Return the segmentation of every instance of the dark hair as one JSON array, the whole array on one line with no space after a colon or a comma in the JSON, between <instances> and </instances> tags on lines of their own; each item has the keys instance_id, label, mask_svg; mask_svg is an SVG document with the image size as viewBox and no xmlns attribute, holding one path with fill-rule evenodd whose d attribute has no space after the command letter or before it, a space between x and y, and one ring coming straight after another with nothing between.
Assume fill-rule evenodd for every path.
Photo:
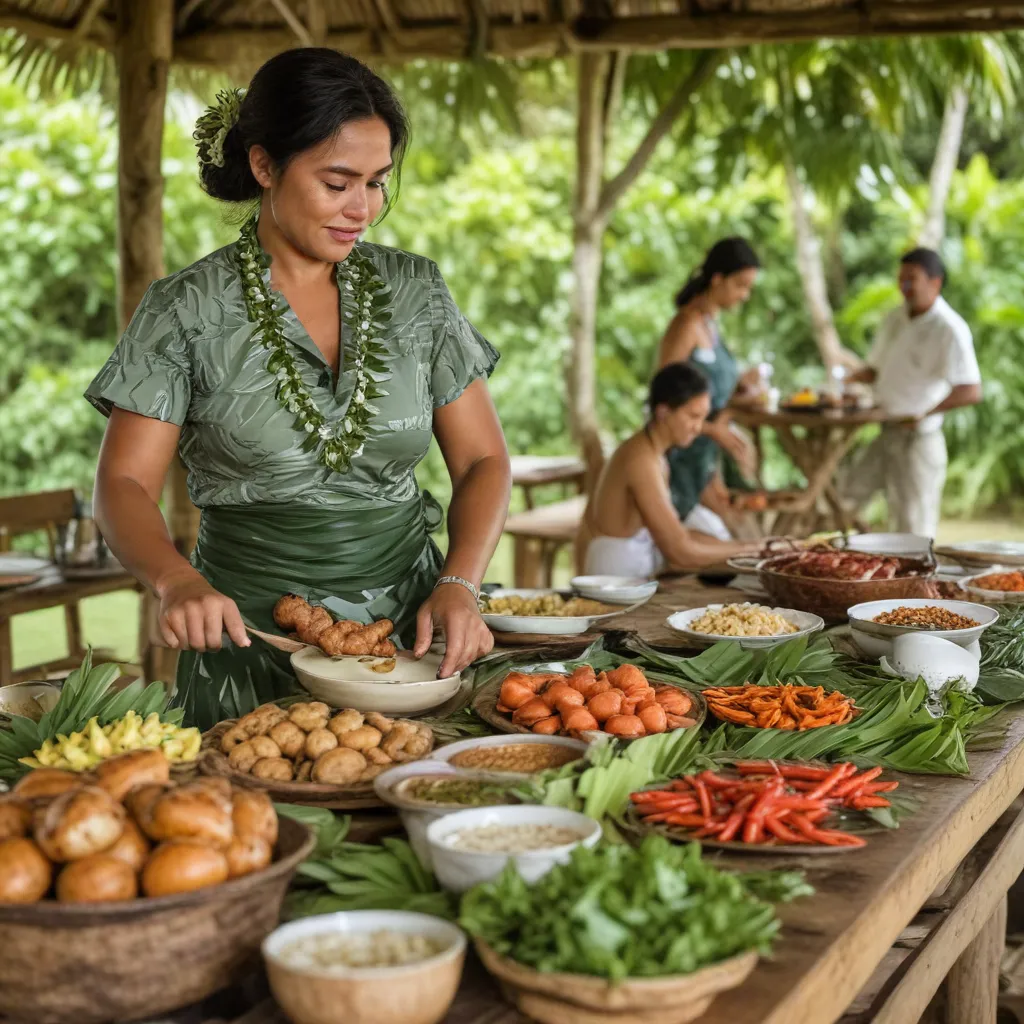
<instances>
[{"instance_id":1,"label":"dark hair","mask_svg":"<svg viewBox=\"0 0 1024 1024\"><path fill-rule=\"evenodd\" d=\"M701 371L684 362L676 362L663 367L651 380L647 406L651 416L659 405L665 405L674 410L696 397L709 392L710 386L708 379Z\"/></svg>"},{"instance_id":2,"label":"dark hair","mask_svg":"<svg viewBox=\"0 0 1024 1024\"><path fill-rule=\"evenodd\" d=\"M391 150L394 167L386 210L397 196L398 174L409 136L408 121L397 97L386 82L357 59L328 48L298 48L282 52L264 63L254 76L242 101L238 121L228 132L224 141L224 166L201 163L200 174L202 188L214 198L230 202L244 202L259 199L262 189L250 170L248 151L254 145L262 146L281 171L298 154L327 141L346 123L378 116L388 125L391 137Z\"/></svg>"},{"instance_id":3,"label":"dark hair","mask_svg":"<svg viewBox=\"0 0 1024 1024\"><path fill-rule=\"evenodd\" d=\"M707 291L715 274L726 276L751 268L760 268L761 264L755 252L749 243L741 237L735 236L718 240L706 254L702 265L693 271L676 297L675 302L677 308L684 306L697 296Z\"/></svg>"},{"instance_id":4,"label":"dark hair","mask_svg":"<svg viewBox=\"0 0 1024 1024\"><path fill-rule=\"evenodd\" d=\"M947 275L945 266L939 254L933 250L922 247L918 247L904 254L899 261L904 265L915 265L921 267L931 279L940 279L945 284Z\"/></svg>"}]
</instances>

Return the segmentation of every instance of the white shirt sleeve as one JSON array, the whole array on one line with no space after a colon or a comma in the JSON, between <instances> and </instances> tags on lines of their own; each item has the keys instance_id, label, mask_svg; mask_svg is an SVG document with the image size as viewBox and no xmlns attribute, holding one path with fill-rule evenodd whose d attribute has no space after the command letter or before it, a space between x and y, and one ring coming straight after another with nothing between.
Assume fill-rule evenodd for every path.
<instances>
[{"instance_id":1,"label":"white shirt sleeve","mask_svg":"<svg viewBox=\"0 0 1024 1024\"><path fill-rule=\"evenodd\" d=\"M981 384L981 377L970 330L965 323L951 324L947 337L946 379L951 387L966 385Z\"/></svg>"}]
</instances>

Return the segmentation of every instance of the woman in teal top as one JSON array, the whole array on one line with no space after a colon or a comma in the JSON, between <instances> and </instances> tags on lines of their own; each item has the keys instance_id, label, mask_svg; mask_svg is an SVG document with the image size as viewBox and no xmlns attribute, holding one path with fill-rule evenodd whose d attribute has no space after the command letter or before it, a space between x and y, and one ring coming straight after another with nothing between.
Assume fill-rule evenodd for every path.
<instances>
[{"instance_id":1,"label":"woman in teal top","mask_svg":"<svg viewBox=\"0 0 1024 1024\"><path fill-rule=\"evenodd\" d=\"M214 198L254 206L238 241L150 287L120 343L86 394L110 418L98 467L95 507L104 536L120 561L160 598L160 628L168 644L181 650L175 700L187 709L187 720L203 727L298 689L285 655L248 636L242 623L273 632L272 606L286 592L323 604L337 616L366 622L390 617L402 641L421 656L438 625L447 639L442 675L463 668L493 646L479 613L475 593L499 538L508 502L510 471L503 435L485 384L498 354L459 312L436 266L428 259L358 240L386 210L408 136L403 111L387 85L360 62L329 49L309 48L283 52L259 69L246 93L225 93L197 125L202 185ZM190 495L203 514L191 564L174 549L158 507L163 480L176 452L187 466ZM435 436L452 479L448 556L443 560L428 533L440 524L440 509L417 485L413 472Z\"/></svg>"},{"instance_id":2,"label":"woman in teal top","mask_svg":"<svg viewBox=\"0 0 1024 1024\"><path fill-rule=\"evenodd\" d=\"M680 519L690 528L728 539L728 532L722 519L728 514L728 494L719 468L722 451L731 457L744 475L751 476L755 468L755 455L748 441L730 428L727 407L734 394L753 384L753 380L740 375L738 365L719 335L716 320L719 311L732 309L749 298L760 264L751 246L743 239L734 237L720 240L712 247L676 297L677 311L659 345L658 368L682 361L701 371L710 384L711 412L702 433L687 449L674 449L669 453L670 485L673 502Z\"/></svg>"}]
</instances>

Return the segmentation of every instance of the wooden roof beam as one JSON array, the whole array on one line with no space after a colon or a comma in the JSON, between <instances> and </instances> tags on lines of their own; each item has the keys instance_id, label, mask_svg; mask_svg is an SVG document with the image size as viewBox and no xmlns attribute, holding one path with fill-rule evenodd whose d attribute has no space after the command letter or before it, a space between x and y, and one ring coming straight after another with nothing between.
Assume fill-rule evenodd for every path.
<instances>
[{"instance_id":1,"label":"wooden roof beam","mask_svg":"<svg viewBox=\"0 0 1024 1024\"><path fill-rule=\"evenodd\" d=\"M73 30L73 37L77 40L82 40L87 38L98 14L106 2L106 0L88 0L88 1Z\"/></svg>"},{"instance_id":2,"label":"wooden roof beam","mask_svg":"<svg viewBox=\"0 0 1024 1024\"><path fill-rule=\"evenodd\" d=\"M0 13L0 29L12 29L30 38L50 40L58 42L89 42L109 49L114 45L115 29L108 21L94 16L82 35L76 35L76 27L49 21L30 15L9 13L4 11Z\"/></svg>"},{"instance_id":3,"label":"wooden roof beam","mask_svg":"<svg viewBox=\"0 0 1024 1024\"><path fill-rule=\"evenodd\" d=\"M306 26L292 9L288 0L270 0L271 4L278 12L303 46L308 47L313 45L311 36Z\"/></svg>"}]
</instances>

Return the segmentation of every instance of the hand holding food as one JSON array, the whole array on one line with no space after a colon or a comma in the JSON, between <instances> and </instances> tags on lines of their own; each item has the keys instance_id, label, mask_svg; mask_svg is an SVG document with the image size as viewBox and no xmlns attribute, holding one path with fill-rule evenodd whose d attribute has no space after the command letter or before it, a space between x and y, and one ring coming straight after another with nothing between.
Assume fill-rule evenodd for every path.
<instances>
[{"instance_id":1,"label":"hand holding food","mask_svg":"<svg viewBox=\"0 0 1024 1024\"><path fill-rule=\"evenodd\" d=\"M187 567L170 579L158 581L156 589L160 602L158 623L164 640L171 649L204 651L221 649L223 633L227 632L233 643L243 649L251 644L236 602L215 590L191 565Z\"/></svg>"},{"instance_id":2,"label":"hand holding food","mask_svg":"<svg viewBox=\"0 0 1024 1024\"><path fill-rule=\"evenodd\" d=\"M433 733L426 725L407 720L393 720L381 714L345 709L332 715L329 707L321 702L301 702L284 709L273 704L264 705L244 716L220 737L220 747L232 767L241 772L270 781L349 785L368 782L394 763L415 760L430 752L433 746Z\"/></svg>"},{"instance_id":3,"label":"hand holding food","mask_svg":"<svg viewBox=\"0 0 1024 1024\"><path fill-rule=\"evenodd\" d=\"M305 643L318 646L329 656L359 656L394 657L397 648L388 638L395 627L389 618L366 625L350 620L335 622L329 612L321 607L314 607L297 595L286 595L277 601L273 610L274 621L280 628L294 633Z\"/></svg>"},{"instance_id":4,"label":"hand holding food","mask_svg":"<svg viewBox=\"0 0 1024 1024\"><path fill-rule=\"evenodd\" d=\"M597 675L591 666L579 666L568 676L552 673L510 673L502 683L497 704L497 711L511 714L512 723L542 734L567 734L575 736L587 731L603 731L620 738L630 739L695 725L695 719L687 717L693 707L693 700L684 690L670 685L651 686L642 670L635 665L627 664Z\"/></svg>"},{"instance_id":5,"label":"hand holding food","mask_svg":"<svg viewBox=\"0 0 1024 1024\"><path fill-rule=\"evenodd\" d=\"M269 797L263 793L233 789L226 779L204 779L180 785L170 782L168 760L159 750L124 753L103 763L93 775L39 769L26 775L0 806L0 902L33 903L46 896L54 882L58 902L100 902L132 900L140 893L152 897L189 891L265 868L270 864L277 835L277 816Z\"/></svg>"},{"instance_id":6,"label":"hand holding food","mask_svg":"<svg viewBox=\"0 0 1024 1024\"><path fill-rule=\"evenodd\" d=\"M445 639L445 654L438 670L438 678L447 678L461 671L493 649L495 639L481 616L477 600L465 587L456 582L436 587L418 611L416 640L412 652L421 658L430 649L435 627L439 627Z\"/></svg>"}]
</instances>

